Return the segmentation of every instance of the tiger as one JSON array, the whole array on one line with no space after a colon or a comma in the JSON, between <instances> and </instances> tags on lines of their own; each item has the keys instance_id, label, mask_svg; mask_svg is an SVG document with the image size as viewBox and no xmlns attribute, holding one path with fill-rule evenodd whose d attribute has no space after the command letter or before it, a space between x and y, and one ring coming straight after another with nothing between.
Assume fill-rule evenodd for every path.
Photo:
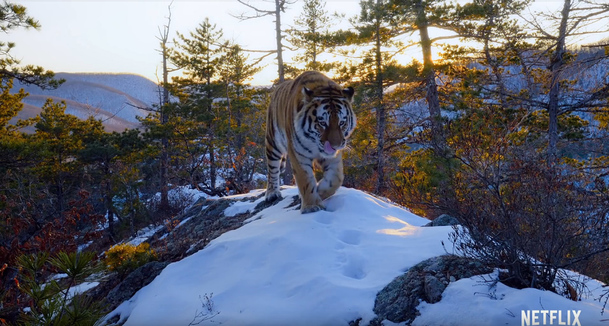
<instances>
[{"instance_id":1,"label":"tiger","mask_svg":"<svg viewBox=\"0 0 609 326\"><path fill-rule=\"evenodd\" d=\"M284 170L287 157L291 163L301 202L301 214L325 210L322 201L333 195L344 181L342 152L356 125L356 118L352 105L355 90L351 87L343 88L320 72L306 71L293 80L283 81L272 94L268 109L265 142L267 169L267 185L265 200L271 202L282 198L280 191L280 175ZM314 164L323 170L323 177L318 183L313 171Z\"/></svg>"}]
</instances>

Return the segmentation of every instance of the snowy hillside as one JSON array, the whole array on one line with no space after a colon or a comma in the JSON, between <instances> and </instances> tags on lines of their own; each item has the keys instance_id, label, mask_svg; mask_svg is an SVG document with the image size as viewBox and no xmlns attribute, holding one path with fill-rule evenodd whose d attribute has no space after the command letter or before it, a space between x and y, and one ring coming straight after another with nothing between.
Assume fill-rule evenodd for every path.
<instances>
[{"instance_id":1,"label":"snowy hillside","mask_svg":"<svg viewBox=\"0 0 609 326\"><path fill-rule=\"evenodd\" d=\"M441 243L449 244L448 237L452 227L421 227L429 221L392 204L357 190L343 188L324 202L328 210L302 215L293 203L298 189L290 187L282 191L283 200L251 217L238 229L224 233L195 254L169 265L149 284L109 314L106 318L130 326L156 325L160 326L193 325L346 325L361 318L359 325L367 325L375 316L373 310L376 294L395 278L422 260L447 253ZM479 276L450 282L439 303L433 304L423 303L418 306L422 314L414 321L414 325L521 325L521 310L562 310L562 322L566 320L568 310L571 323L574 317L571 311L579 311L578 318L582 325L597 325L609 317L601 315L602 303L593 300L599 296L601 284L592 280L587 282L591 295L579 302L571 301L556 294L532 289L518 290L497 283L494 287ZM264 198L253 201L237 201L224 210L224 215L230 216L253 210ZM260 195L261 190L233 199ZM487 281L493 279L493 274L484 276ZM383 325L394 325L386 321Z\"/></svg>"},{"instance_id":2,"label":"snowy hillside","mask_svg":"<svg viewBox=\"0 0 609 326\"><path fill-rule=\"evenodd\" d=\"M141 76L131 74L69 73L57 73L55 78L67 80L60 87L54 90L44 90L32 85L24 85L17 82L13 89L13 93L22 88L31 95L22 100L28 108L16 118L24 119L39 113L47 98L51 98L56 102L65 101L67 105L66 112L82 119L92 116L103 121L108 131L121 131L127 128L135 128L138 124L136 116L146 116L149 112L138 108L150 108L153 104L158 103L158 88L155 83Z\"/></svg>"}]
</instances>

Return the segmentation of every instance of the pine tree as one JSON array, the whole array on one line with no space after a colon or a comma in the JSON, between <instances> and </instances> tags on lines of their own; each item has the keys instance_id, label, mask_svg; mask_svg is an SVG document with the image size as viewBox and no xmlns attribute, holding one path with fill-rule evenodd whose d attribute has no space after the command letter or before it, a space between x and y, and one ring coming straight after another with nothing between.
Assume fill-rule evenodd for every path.
<instances>
[{"instance_id":1,"label":"pine tree","mask_svg":"<svg viewBox=\"0 0 609 326\"><path fill-rule=\"evenodd\" d=\"M456 238L458 247L469 255L508 266L507 278L512 279L515 286L530 286L555 290L558 266L574 266L583 258L607 251L605 231L599 232L599 226L606 222L605 215L594 208L599 198L607 198L606 184L598 185L588 163L572 158L590 153L582 148L594 145L594 140L586 138L588 122L569 113L574 108L585 103L598 109L604 105L601 95L606 89L604 84L582 87L568 75L580 73L568 66L577 62L572 53L564 52L559 59L555 55L558 39L546 30L535 45L526 42L534 36L509 16L521 10L526 2L504 1L475 1L470 3L441 8L446 18L440 22L461 37L479 42L472 47L453 46L447 52L450 65L441 71L446 82L442 89L444 109L459 112L450 116L450 123L444 126L444 134L451 151L450 156L438 155L425 147L406 156L395 180L402 202L432 216L442 213L453 214L468 230L468 235L461 234ZM578 149L559 155L560 161L554 161L546 154L550 119L547 111L552 87L558 84L560 89L559 112L555 120L558 137L565 145L572 141ZM586 64L577 65L579 71L591 67L593 60L586 60ZM552 70L552 59L562 61L560 69ZM552 81L553 73L561 74L560 81ZM582 225L593 226L585 231L579 229ZM527 252L533 259L523 257L522 252ZM484 245L484 252L475 250ZM560 18L555 25L560 29Z\"/></svg>"},{"instance_id":2,"label":"pine tree","mask_svg":"<svg viewBox=\"0 0 609 326\"><path fill-rule=\"evenodd\" d=\"M16 79L23 83L34 84L44 88L57 88L64 80L53 80L54 72L45 70L39 66L28 65L23 67L19 66L20 61L10 55L11 49L15 47L15 43L11 42L0 42L0 76L2 79L11 78ZM28 15L27 8L21 5L5 1L0 6L0 30L5 33L9 33L12 30L18 28L26 28L40 29L40 23L32 17Z\"/></svg>"},{"instance_id":3,"label":"pine tree","mask_svg":"<svg viewBox=\"0 0 609 326\"><path fill-rule=\"evenodd\" d=\"M251 110L253 105L251 96L252 92L251 86L248 83L261 68L252 63L247 62L249 57L245 55L239 45L225 46L225 52L221 60L222 63L219 69L220 79L225 89L226 103L229 114L229 120L235 120L236 128L234 133L235 141L235 147L238 149L244 145L244 140L242 136L242 130L244 115Z\"/></svg>"},{"instance_id":4,"label":"pine tree","mask_svg":"<svg viewBox=\"0 0 609 326\"><path fill-rule=\"evenodd\" d=\"M557 30L552 31L533 20L529 22L536 30L536 37L542 46L539 51L549 52L550 56L548 66L549 82L547 94L548 98L547 104L548 118L548 141L547 152L549 164L556 164L559 158L558 150L559 130L559 115L596 107L603 102L603 98L608 98L609 83L606 82L600 87L589 94L583 94L574 99L572 94L567 97L564 93L572 93L576 87L569 87L574 78L570 77L566 73L575 67L579 71L592 68L595 63L601 63L597 59L594 63L583 64L575 60L576 55L567 49L569 39L581 36L583 27L595 21L609 23L609 6L595 3L590 1L564 0L562 9L558 15L553 16L558 26Z\"/></svg>"},{"instance_id":5,"label":"pine tree","mask_svg":"<svg viewBox=\"0 0 609 326\"><path fill-rule=\"evenodd\" d=\"M37 169L42 178L49 184L50 192L54 195L55 209L55 215L60 216L67 208L67 202L78 186L82 175L82 166L76 158L78 153L83 147L83 139L87 134L103 132L103 127L100 121L91 118L83 121L74 116L65 112L67 107L65 102L57 103L50 99L43 105L41 114L36 118L34 140L39 143L42 149L41 155Z\"/></svg>"},{"instance_id":6,"label":"pine tree","mask_svg":"<svg viewBox=\"0 0 609 326\"><path fill-rule=\"evenodd\" d=\"M0 87L1 91L0 96L0 173L4 173L8 168L21 166L27 163L25 155L24 157L26 144L24 138L18 130L15 125L10 123L17 115L23 107L22 101L27 95L22 89L14 94L10 93L14 82L10 79L0 81Z\"/></svg>"},{"instance_id":7,"label":"pine tree","mask_svg":"<svg viewBox=\"0 0 609 326\"><path fill-rule=\"evenodd\" d=\"M324 71L330 71L333 65L329 63L324 63L319 60L319 55L325 53L328 45L328 35L332 22L325 8L325 3L321 0L305 0L302 13L294 22L295 26L286 30L287 37L288 42L296 49L302 50L301 54L296 55L292 58L295 62L304 64L305 70Z\"/></svg>"},{"instance_id":8,"label":"pine tree","mask_svg":"<svg viewBox=\"0 0 609 326\"><path fill-rule=\"evenodd\" d=\"M101 199L103 202L108 224L108 236L112 239L116 235L114 227L115 219L118 215L118 211L114 204L114 197L119 195L120 181L119 183L120 176L116 175L120 172L119 166L123 160L143 149L144 145L140 136L140 132L136 129L126 130L121 133L108 133L99 128L94 128L87 131L83 138L83 147L78 153L78 159L83 163L87 165L87 172L90 176L91 187L98 190L101 195Z\"/></svg>"},{"instance_id":9,"label":"pine tree","mask_svg":"<svg viewBox=\"0 0 609 326\"><path fill-rule=\"evenodd\" d=\"M28 95L21 89L14 94L10 93L14 80L29 84L35 84L45 88L56 88L64 81L53 79L54 73L50 71L45 71L42 67L30 66L21 67L18 60L11 56L10 52L17 44L10 42L0 42L0 88L1 92L0 97L0 157L0 168L17 164L25 164L24 155L26 153L22 136L16 127L23 127L27 125L11 122L16 117L23 107L22 100ZM32 17L28 15L26 7L5 0L0 6L0 30L6 34L17 28L40 29L40 23Z\"/></svg>"},{"instance_id":10,"label":"pine tree","mask_svg":"<svg viewBox=\"0 0 609 326\"><path fill-rule=\"evenodd\" d=\"M285 11L288 5L294 3L287 0L274 0L274 9L262 9L254 6L243 0L238 0L238 2L255 11L255 14L250 16L242 14L236 18L243 20L253 19L268 16L274 16L275 21L275 31L276 49L273 51L269 51L269 53L276 53L278 72L278 85L286 80L285 65L283 55L283 45L282 40L284 36L281 19L282 15ZM283 176L283 184L291 184L293 181L293 174L290 161L291 160L287 159L286 166Z\"/></svg>"},{"instance_id":11,"label":"pine tree","mask_svg":"<svg viewBox=\"0 0 609 326\"><path fill-rule=\"evenodd\" d=\"M285 80L285 68L283 56L283 45L282 41L283 37L283 33L281 19L282 13L285 13L287 5L292 4L287 0L274 0L274 9L262 9L254 6L243 0L238 0L238 2L255 11L253 15L242 14L236 17L241 20L246 20L259 18L267 16L273 16L275 20L275 28L276 50L270 52L275 52L277 56L278 75L279 81L278 79L279 84Z\"/></svg>"},{"instance_id":12,"label":"pine tree","mask_svg":"<svg viewBox=\"0 0 609 326\"><path fill-rule=\"evenodd\" d=\"M391 123L389 121L389 112L397 106L390 107L385 97L385 88L412 79L412 72L392 58L401 46L401 42L393 40L395 33L392 26L393 12L386 1L376 0L361 1L361 14L352 20L354 30L343 30L332 33L330 40L337 53L354 59L347 60L345 65L337 69L339 74L338 80L353 83L357 86L356 93L356 103L358 118L358 128L353 136L354 144L359 143L366 148L365 152L369 152L374 147L373 153L367 155L374 158L374 171L376 179L370 190L382 193L386 189L387 179L385 175L387 167L387 150L391 145L386 142ZM364 132L363 128L374 126L374 131ZM375 112L374 119L370 121L365 121L373 117L366 112Z\"/></svg>"},{"instance_id":13,"label":"pine tree","mask_svg":"<svg viewBox=\"0 0 609 326\"><path fill-rule=\"evenodd\" d=\"M167 110L170 102L169 97L169 87L168 76L169 72L167 64L169 60L169 49L167 45L169 38L169 32L171 21L171 3L168 7L169 13L167 19L167 24L163 26L163 30L159 30L160 51L162 56L163 81L162 86L162 97L159 105L160 121L161 125L166 125L168 121ZM166 137L162 137L161 140L160 167L159 171L160 195L160 210L165 212L169 211L168 188L167 172L168 168L168 141Z\"/></svg>"},{"instance_id":14,"label":"pine tree","mask_svg":"<svg viewBox=\"0 0 609 326\"><path fill-rule=\"evenodd\" d=\"M434 12L440 12L437 7L442 7L444 1L434 0L430 1L416 0L397 0L392 3L397 14L396 20L403 24L404 29L416 30L420 34L420 39L419 43L421 48L423 59L423 66L422 75L425 85L425 98L427 102L431 125L431 134L432 146L441 152L446 151L446 145L442 129L442 120L438 90L438 86L436 82L436 68L432 56L432 46L433 40L430 36L428 27L441 25L442 15L435 15Z\"/></svg>"},{"instance_id":15,"label":"pine tree","mask_svg":"<svg viewBox=\"0 0 609 326\"><path fill-rule=\"evenodd\" d=\"M192 121L197 123L191 127L193 131L197 130L199 133L198 137L203 137L203 146L189 147L193 149L197 148L199 153L206 150L209 170L209 178L203 180L206 185L206 190L211 194L216 194L221 188L217 190L217 151L216 146L221 141L217 139L219 130L218 124L221 123L224 112L217 111L214 107L214 99L222 96L222 88L218 81L220 77L218 69L222 50L221 46L223 34L221 29L219 29L206 18L188 37L179 33L174 47L171 51L171 62L183 72L183 76L173 78L172 92L179 98L179 103L176 107L182 116L192 115ZM193 158L203 156L193 152ZM201 165L192 161L192 167Z\"/></svg>"},{"instance_id":16,"label":"pine tree","mask_svg":"<svg viewBox=\"0 0 609 326\"><path fill-rule=\"evenodd\" d=\"M259 136L262 130L259 125L252 124L260 115L264 116L265 109L256 104L260 102L260 91L254 88L248 83L261 68L255 62L249 63L249 56L245 55L239 45L226 45L224 49L224 54L221 59L222 63L219 68L220 80L225 90L225 106L228 113L227 135L228 143L227 150L229 162L224 165L228 168L232 166L233 173L228 177L234 190L240 193L246 191L256 167L256 162L262 159L261 151L254 147L264 147L264 143L259 140L264 139ZM255 139L259 141L252 143Z\"/></svg>"}]
</instances>

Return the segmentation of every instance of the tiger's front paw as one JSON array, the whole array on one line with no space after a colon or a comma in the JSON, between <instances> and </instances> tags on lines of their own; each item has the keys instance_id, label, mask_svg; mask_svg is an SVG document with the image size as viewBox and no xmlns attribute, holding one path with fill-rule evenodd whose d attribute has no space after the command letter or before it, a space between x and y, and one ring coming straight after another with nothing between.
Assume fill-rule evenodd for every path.
<instances>
[{"instance_id":1,"label":"tiger's front paw","mask_svg":"<svg viewBox=\"0 0 609 326\"><path fill-rule=\"evenodd\" d=\"M278 190L268 190L267 188L265 199L266 202L274 202L278 200L281 200L282 198L281 192Z\"/></svg>"},{"instance_id":2,"label":"tiger's front paw","mask_svg":"<svg viewBox=\"0 0 609 326\"><path fill-rule=\"evenodd\" d=\"M300 211L301 209L301 214L304 214L316 212L321 210L325 210L325 208L323 205L319 204L315 205L311 205L307 206L302 205Z\"/></svg>"}]
</instances>

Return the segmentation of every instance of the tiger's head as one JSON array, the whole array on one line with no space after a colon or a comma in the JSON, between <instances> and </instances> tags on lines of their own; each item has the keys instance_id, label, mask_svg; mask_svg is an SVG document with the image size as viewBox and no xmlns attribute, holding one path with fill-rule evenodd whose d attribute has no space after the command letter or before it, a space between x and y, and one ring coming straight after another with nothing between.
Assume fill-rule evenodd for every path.
<instances>
[{"instance_id":1,"label":"tiger's head","mask_svg":"<svg viewBox=\"0 0 609 326\"><path fill-rule=\"evenodd\" d=\"M354 90L351 86L343 89L329 88L310 90L303 86L304 104L306 111L306 121L302 126L307 128L306 133L315 135L316 144L322 157L330 158L336 156L339 151L345 148L347 140L350 136L355 128L356 124L356 118L352 106Z\"/></svg>"}]
</instances>

